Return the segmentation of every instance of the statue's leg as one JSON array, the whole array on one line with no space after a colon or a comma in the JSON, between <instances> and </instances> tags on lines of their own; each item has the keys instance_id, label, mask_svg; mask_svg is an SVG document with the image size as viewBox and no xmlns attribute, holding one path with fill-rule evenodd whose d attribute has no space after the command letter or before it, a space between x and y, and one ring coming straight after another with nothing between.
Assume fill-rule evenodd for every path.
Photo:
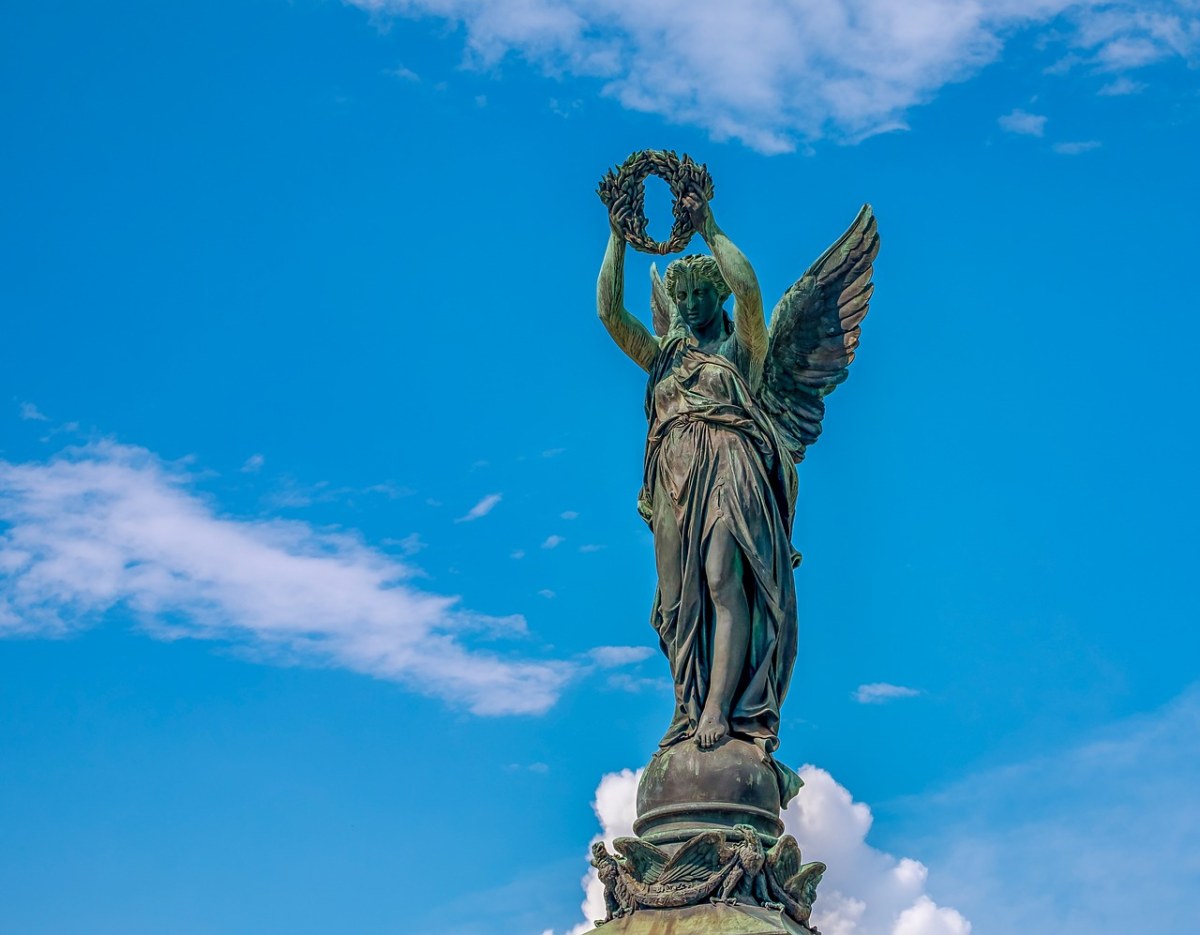
<instances>
[{"instance_id":1,"label":"statue's leg","mask_svg":"<svg viewBox=\"0 0 1200 935\"><path fill-rule=\"evenodd\" d=\"M732 702L745 663L751 628L750 613L744 583L744 563L740 547L731 532L719 521L713 529L705 559L705 572L709 591L714 607L714 628L712 650L712 667L708 693L697 732L697 742L703 748L711 747L722 740L729 732L729 715Z\"/></svg>"},{"instance_id":2,"label":"statue's leg","mask_svg":"<svg viewBox=\"0 0 1200 935\"><path fill-rule=\"evenodd\" d=\"M682 594L683 560L682 536L672 501L661 491L655 496L653 527L656 567L658 578L655 626L659 633L667 656L674 685L675 711L662 743L673 743L686 737L690 731L689 723L696 715L687 713L695 710L688 700L697 696L698 688L691 677L685 674L693 670L688 661L677 658L677 646L681 638L680 610Z\"/></svg>"},{"instance_id":3,"label":"statue's leg","mask_svg":"<svg viewBox=\"0 0 1200 935\"><path fill-rule=\"evenodd\" d=\"M681 596L682 578L682 547L681 536L673 505L670 500L664 496L656 497L653 527L654 543L661 613L674 616L678 611Z\"/></svg>"}]
</instances>

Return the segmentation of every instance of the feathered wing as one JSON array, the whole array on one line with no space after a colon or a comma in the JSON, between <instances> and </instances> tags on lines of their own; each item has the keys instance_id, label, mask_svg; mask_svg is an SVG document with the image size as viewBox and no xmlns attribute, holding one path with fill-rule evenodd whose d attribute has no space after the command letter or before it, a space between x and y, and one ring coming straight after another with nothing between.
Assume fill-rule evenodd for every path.
<instances>
[{"instance_id":1,"label":"feathered wing","mask_svg":"<svg viewBox=\"0 0 1200 935\"><path fill-rule=\"evenodd\" d=\"M665 284L658 272L656 264L651 264L650 272L652 286L651 299L653 332L660 337L666 336L671 327L672 316L672 303L667 293Z\"/></svg>"},{"instance_id":2,"label":"feathered wing","mask_svg":"<svg viewBox=\"0 0 1200 935\"><path fill-rule=\"evenodd\" d=\"M657 881L670 860L670 856L660 849L636 837L619 837L614 840L613 846L623 857L635 880L642 883L653 883Z\"/></svg>"},{"instance_id":3,"label":"feathered wing","mask_svg":"<svg viewBox=\"0 0 1200 935\"><path fill-rule=\"evenodd\" d=\"M797 463L803 459L807 447L815 442L821 431L825 408L823 398L845 380L859 340L861 322L867 313L872 290L873 261L880 247L876 221L870 206L865 204L852 225L785 293L772 313L768 347L759 397L764 408L773 416L785 444Z\"/></svg>"},{"instance_id":4,"label":"feathered wing","mask_svg":"<svg viewBox=\"0 0 1200 935\"><path fill-rule=\"evenodd\" d=\"M723 862L721 856L723 837L719 832L711 831L702 833L687 841L671 858L656 881L661 884L690 884L703 882L720 872Z\"/></svg>"},{"instance_id":5,"label":"feathered wing","mask_svg":"<svg viewBox=\"0 0 1200 935\"><path fill-rule=\"evenodd\" d=\"M789 834L784 834L768 851L766 857L766 865L779 881L785 881L796 875L802 866L801 852L795 838Z\"/></svg>"}]
</instances>

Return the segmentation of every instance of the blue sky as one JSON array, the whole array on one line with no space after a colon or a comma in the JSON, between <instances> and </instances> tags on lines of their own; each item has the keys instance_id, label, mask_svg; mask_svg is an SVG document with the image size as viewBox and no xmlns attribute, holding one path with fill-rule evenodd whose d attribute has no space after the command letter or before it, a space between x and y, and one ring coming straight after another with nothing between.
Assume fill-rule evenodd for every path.
<instances>
[{"instance_id":1,"label":"blue sky","mask_svg":"<svg viewBox=\"0 0 1200 935\"><path fill-rule=\"evenodd\" d=\"M1200 890L1200 637L1196 634L1198 325L1193 300L1200 141L1200 14L1193 3L1016 0L987 9L941 0L723 3L441 0L9 4L0 15L2 237L0 393L0 931L18 933L357 933L562 935L580 923L588 840L628 824L632 781L666 725L670 688L647 621L653 587L651 541L634 508L645 430L641 378L595 321L593 285L608 230L595 181L635 148L676 148L710 165L719 222L754 262L765 291L779 295L870 201L883 235L873 305L850 381L830 399L825 434L800 469L800 660L784 714L782 757L810 780L787 819L810 857L831 864L813 917L828 935L1094 932L1117 916L1133 932L1190 933ZM629 260L630 307L648 305L647 257ZM669 229L669 197L650 186L651 233Z\"/></svg>"}]
</instances>

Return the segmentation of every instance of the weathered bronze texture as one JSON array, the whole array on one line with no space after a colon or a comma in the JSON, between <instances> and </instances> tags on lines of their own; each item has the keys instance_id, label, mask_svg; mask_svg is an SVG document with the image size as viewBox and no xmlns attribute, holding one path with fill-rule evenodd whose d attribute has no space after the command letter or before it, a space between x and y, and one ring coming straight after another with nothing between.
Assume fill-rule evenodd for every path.
<instances>
[{"instance_id":1,"label":"weathered bronze texture","mask_svg":"<svg viewBox=\"0 0 1200 935\"><path fill-rule=\"evenodd\" d=\"M638 836L616 842L621 858L596 850L593 860L608 888L610 919L630 919L636 910L676 908L711 899L775 908L805 926L824 864L801 865L796 841L782 834L779 812L802 785L796 773L776 760L780 714L798 652L794 571L801 558L791 543L796 501L796 466L821 433L826 396L848 376L868 306L879 239L871 207L865 204L848 230L783 294L767 326L758 279L749 261L718 226L709 203L714 188L705 167L670 152L637 152L602 180L599 193L609 211L610 235L597 286L598 315L616 344L649 375L645 405L648 427L639 510L653 532L658 580L651 621L670 666L675 692L674 715L638 788ZM697 232L712 255L689 255L671 262L662 278L651 268L652 331L624 307L625 243L652 254L682 248ZM666 178L676 196L674 231L665 245L645 237L644 179L651 171ZM723 305L733 296L732 315Z\"/></svg>"},{"instance_id":2,"label":"weathered bronze texture","mask_svg":"<svg viewBox=\"0 0 1200 935\"><path fill-rule=\"evenodd\" d=\"M593 863L605 888L606 918L595 922L597 927L647 909L679 909L707 902L732 906L753 906L787 914L789 918L804 925L808 920L817 884L826 868L820 861L802 865L799 847L791 836L782 837L767 851L757 830L749 825L737 824L730 834L709 830L694 836L671 853L636 837L619 837L613 842L622 859L615 858L600 841L593 845Z\"/></svg>"}]
</instances>

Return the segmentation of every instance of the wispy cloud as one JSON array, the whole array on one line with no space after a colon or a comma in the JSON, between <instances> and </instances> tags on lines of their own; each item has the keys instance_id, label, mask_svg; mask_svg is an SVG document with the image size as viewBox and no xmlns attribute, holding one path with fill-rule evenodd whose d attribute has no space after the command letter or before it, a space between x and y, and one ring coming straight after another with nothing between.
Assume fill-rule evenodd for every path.
<instances>
[{"instance_id":1,"label":"wispy cloud","mask_svg":"<svg viewBox=\"0 0 1200 935\"><path fill-rule=\"evenodd\" d=\"M398 548L407 556L411 556L416 554L425 549L427 545L422 538L419 533L414 532L400 539L389 539L383 540L383 545L393 546Z\"/></svg>"},{"instance_id":2,"label":"wispy cloud","mask_svg":"<svg viewBox=\"0 0 1200 935\"><path fill-rule=\"evenodd\" d=\"M569 510L561 513L560 518L564 520L573 520L577 519L579 515L576 511Z\"/></svg>"},{"instance_id":3,"label":"wispy cloud","mask_svg":"<svg viewBox=\"0 0 1200 935\"><path fill-rule=\"evenodd\" d=\"M998 118L998 123L1004 130L1016 134L1040 137L1044 135L1044 129L1048 118L1043 115L1033 114L1020 109L1016 109L1011 112Z\"/></svg>"},{"instance_id":4,"label":"wispy cloud","mask_svg":"<svg viewBox=\"0 0 1200 935\"><path fill-rule=\"evenodd\" d=\"M542 543L540 548L547 549L553 549L558 547L561 543L565 541L564 537L555 534L547 537Z\"/></svg>"},{"instance_id":5,"label":"wispy cloud","mask_svg":"<svg viewBox=\"0 0 1200 935\"><path fill-rule=\"evenodd\" d=\"M170 640L183 637L226 641L264 659L338 666L405 684L483 715L542 713L551 706L580 666L562 661L517 658L481 647L481 641L525 636L526 624L520 616L490 617L461 608L457 598L420 591L410 583L414 570L346 533L321 530L303 522L238 519L220 515L209 500L194 491L194 478L185 468L165 464L145 449L104 441L64 452L49 461L18 464L0 460L0 635L62 635L93 624L118 607L128 612L151 637Z\"/></svg>"},{"instance_id":6,"label":"wispy cloud","mask_svg":"<svg viewBox=\"0 0 1200 935\"><path fill-rule=\"evenodd\" d=\"M392 77L405 81L420 82L421 78L416 72L401 64L391 69L387 69L385 73Z\"/></svg>"},{"instance_id":7,"label":"wispy cloud","mask_svg":"<svg viewBox=\"0 0 1200 935\"><path fill-rule=\"evenodd\" d=\"M248 457L240 469L243 473L256 473L260 472L265 463L265 457L259 452Z\"/></svg>"},{"instance_id":8,"label":"wispy cloud","mask_svg":"<svg viewBox=\"0 0 1200 935\"><path fill-rule=\"evenodd\" d=\"M22 402L19 407L19 418L28 421L48 421L48 417L41 412L36 405L30 402Z\"/></svg>"},{"instance_id":9,"label":"wispy cloud","mask_svg":"<svg viewBox=\"0 0 1200 935\"><path fill-rule=\"evenodd\" d=\"M956 903L974 918L1003 918L1012 930L1082 935L1105 930L1112 917L1107 894L1118 894L1135 931L1185 935L1193 931L1200 876L1200 685L1193 686L1159 709L1117 721L1074 743L1058 743L1052 753L969 775L940 794L907 803L913 825L927 830L922 846L940 883L956 894Z\"/></svg>"},{"instance_id":10,"label":"wispy cloud","mask_svg":"<svg viewBox=\"0 0 1200 935\"><path fill-rule=\"evenodd\" d=\"M871 683L860 685L853 694L854 700L861 704L879 704L896 699L916 697L923 693L919 690L908 687L886 683Z\"/></svg>"},{"instance_id":11,"label":"wispy cloud","mask_svg":"<svg viewBox=\"0 0 1200 935\"><path fill-rule=\"evenodd\" d=\"M623 666L642 661L653 655L655 651L651 647L639 646L602 646L593 648L589 653L590 658L598 665L605 668Z\"/></svg>"},{"instance_id":12,"label":"wispy cloud","mask_svg":"<svg viewBox=\"0 0 1200 935\"><path fill-rule=\"evenodd\" d=\"M1126 70L1170 58L1189 61L1200 47L1200 15L1189 0L1008 0L1002 3L954 3L947 0L757 0L748 6L723 0L605 0L525 0L516 4L502 0L348 0L375 14L436 17L464 26L467 57L475 65L490 68L512 52L552 75L572 75L596 81L601 91L630 110L658 114L674 122L702 127L718 140L735 138L764 153L792 151L798 141L826 136L849 142L905 126L907 111L933 98L944 85L966 79L1002 56L1005 41L1023 31L1045 29L1046 54L1095 70Z\"/></svg>"},{"instance_id":13,"label":"wispy cloud","mask_svg":"<svg viewBox=\"0 0 1200 935\"><path fill-rule=\"evenodd\" d=\"M1135 81L1126 76L1122 76L1113 81L1102 86L1097 93L1102 96L1126 96L1140 93L1148 87L1145 83Z\"/></svg>"},{"instance_id":14,"label":"wispy cloud","mask_svg":"<svg viewBox=\"0 0 1200 935\"><path fill-rule=\"evenodd\" d=\"M1061 142L1053 144L1052 148L1054 152L1063 155L1076 155L1091 151L1101 147L1100 141L1090 140L1089 141Z\"/></svg>"},{"instance_id":15,"label":"wispy cloud","mask_svg":"<svg viewBox=\"0 0 1200 935\"><path fill-rule=\"evenodd\" d=\"M455 522L464 522L473 521L489 514L502 499L502 494L498 493L493 493L485 496L479 501L464 515L455 520Z\"/></svg>"}]
</instances>

